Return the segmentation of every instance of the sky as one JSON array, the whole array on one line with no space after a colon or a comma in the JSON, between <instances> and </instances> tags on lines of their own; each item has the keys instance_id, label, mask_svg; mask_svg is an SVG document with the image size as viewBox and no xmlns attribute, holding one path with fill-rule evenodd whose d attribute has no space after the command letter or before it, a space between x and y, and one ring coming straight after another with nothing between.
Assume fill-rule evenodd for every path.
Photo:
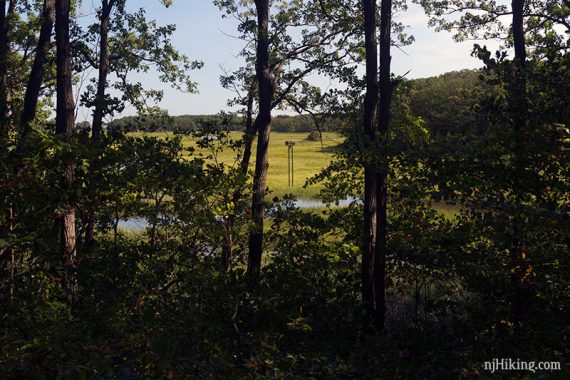
<instances>
[{"instance_id":1,"label":"sky","mask_svg":"<svg viewBox=\"0 0 570 380\"><path fill-rule=\"evenodd\" d=\"M164 98L158 106L169 111L169 115L200 114L214 114L227 109L226 101L234 95L221 87L219 79L225 70L231 71L240 67L243 61L237 56L245 43L231 36L236 34L236 21L230 18L222 18L222 12L214 5L212 0L174 0L173 5L167 9L157 0L135 0L130 2L134 8L144 7L149 18L156 20L159 25L174 24L178 27L173 36L173 44L180 51L192 59L204 61L204 68L190 72L191 79L197 83L199 92L195 94L181 92L161 83L153 72L134 77L150 88L164 90ZM411 79L438 75L453 70L481 67L481 61L470 56L474 41L456 43L449 32L436 32L427 26L428 19L419 5L411 4L407 12L396 15L396 19L409 26L408 32L414 36L415 42L401 51L393 48L392 71L399 76L409 72L407 78ZM96 1L85 0L83 13L88 14L93 13ZM90 120L90 110L78 109L78 121ZM136 113L133 108L127 108L122 114L115 117L131 115ZM484 43L494 50L499 46L492 41Z\"/></svg>"}]
</instances>

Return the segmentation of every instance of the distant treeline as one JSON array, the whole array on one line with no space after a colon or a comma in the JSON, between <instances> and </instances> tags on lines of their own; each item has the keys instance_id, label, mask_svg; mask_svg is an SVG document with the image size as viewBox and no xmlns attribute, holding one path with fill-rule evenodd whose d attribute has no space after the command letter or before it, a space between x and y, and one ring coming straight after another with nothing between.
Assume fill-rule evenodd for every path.
<instances>
[{"instance_id":1,"label":"distant treeline","mask_svg":"<svg viewBox=\"0 0 570 380\"><path fill-rule=\"evenodd\" d=\"M485 92L486 85L479 80L480 74L479 70L463 70L446 73L438 76L405 81L399 85L396 98L393 104L395 114L404 113L423 118L426 123L426 127L435 135L445 135L449 133L464 133L477 130L481 117L478 104L481 94ZM244 120L241 116L215 115L195 115L167 116L163 114L152 116L128 116L113 121L109 124L109 128L122 130L126 132L141 131L189 131L204 127L217 125L231 131L242 131L244 127ZM276 132L309 132L317 130L313 118L308 115L299 115L293 116L279 115L273 117L271 129ZM322 132L337 131L338 125L331 118L327 118L326 122L319 121L319 128Z\"/></svg>"},{"instance_id":2,"label":"distant treeline","mask_svg":"<svg viewBox=\"0 0 570 380\"><path fill-rule=\"evenodd\" d=\"M119 129L126 132L141 131L191 131L208 126L212 126L216 125L230 131L242 131L244 128L244 119L240 116L216 115L195 115L165 116L161 115L156 117L148 116L128 116L113 121L109 124L109 128L114 129ZM311 132L317 129L314 122L310 116L306 115L297 115L293 116L283 115L273 116L271 127L272 131L279 132ZM322 132L330 131L333 129L331 125L318 125Z\"/></svg>"}]
</instances>

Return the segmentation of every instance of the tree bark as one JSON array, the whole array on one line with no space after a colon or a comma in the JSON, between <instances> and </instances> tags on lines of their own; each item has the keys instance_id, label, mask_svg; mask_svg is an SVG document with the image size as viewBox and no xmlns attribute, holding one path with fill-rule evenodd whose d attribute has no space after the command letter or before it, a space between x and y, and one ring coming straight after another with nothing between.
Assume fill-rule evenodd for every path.
<instances>
[{"instance_id":1,"label":"tree bark","mask_svg":"<svg viewBox=\"0 0 570 380\"><path fill-rule=\"evenodd\" d=\"M115 1L116 0L102 0L101 16L100 21L100 35L98 83L95 101L95 109L93 114L92 131L92 138L94 142L100 141L102 130L103 118L107 109L107 105L105 99L107 83L107 79L110 67L109 58L109 45L108 37L110 25L110 17ZM93 245L94 241L95 217L95 210L88 210L88 222L86 231L85 242L87 246Z\"/></svg>"},{"instance_id":2,"label":"tree bark","mask_svg":"<svg viewBox=\"0 0 570 380\"><path fill-rule=\"evenodd\" d=\"M512 0L512 6L513 16L512 27L513 41L515 54L513 62L513 75L510 98L513 123L515 166L515 182L520 181L523 168L522 157L523 135L526 130L528 122L527 82L525 69L526 57L526 48L524 26L524 0Z\"/></svg>"},{"instance_id":3,"label":"tree bark","mask_svg":"<svg viewBox=\"0 0 570 380\"><path fill-rule=\"evenodd\" d=\"M7 106L7 79L8 57L8 50L9 46L8 35L8 27L6 13L6 8L7 0L0 0L0 137L2 138L1 145L5 147L4 139L7 138L8 130L7 122L5 118Z\"/></svg>"},{"instance_id":4,"label":"tree bark","mask_svg":"<svg viewBox=\"0 0 570 380\"><path fill-rule=\"evenodd\" d=\"M513 13L512 28L513 41L515 54L513 64L513 75L510 98L513 124L514 144L514 178L513 185L515 193L523 187L525 166L523 149L525 142L525 135L529 128L529 115L527 93L526 58L526 47L524 25L524 14L525 0L512 0L512 9ZM526 261L526 254L523 245L521 222L521 216L515 213L512 223L513 245L512 257L514 270L511 277L515 287L515 292L511 307L512 316L514 320L521 322L527 318L530 308L531 289L526 276L528 265ZM520 199L517 195L516 205L520 204Z\"/></svg>"},{"instance_id":5,"label":"tree bark","mask_svg":"<svg viewBox=\"0 0 570 380\"><path fill-rule=\"evenodd\" d=\"M99 48L100 52L99 57L98 84L95 102L95 108L93 116L92 131L92 140L99 141L102 131L103 118L107 109L107 105L105 101L106 90L110 64L109 63L109 44L108 37L110 25L110 17L115 1L116 0L103 0L102 4L100 24L100 44Z\"/></svg>"},{"instance_id":6,"label":"tree bark","mask_svg":"<svg viewBox=\"0 0 570 380\"><path fill-rule=\"evenodd\" d=\"M252 213L253 228L250 232L249 241L248 272L252 278L257 278L261 269L263 246L264 204L265 188L268 169L268 150L270 135L271 113L271 106L273 98L274 88L271 78L269 66L269 0L255 0L257 15L257 26L256 73L259 89L259 111L254 124L254 128L258 133L258 137L255 172L253 182Z\"/></svg>"},{"instance_id":7,"label":"tree bark","mask_svg":"<svg viewBox=\"0 0 570 380\"><path fill-rule=\"evenodd\" d=\"M253 107L255 95L255 87L257 83L254 77L249 87L246 105L246 109L245 130L243 138L244 144L244 151L240 163L240 175L244 182L247 177L251 156L253 141L257 132L253 122ZM232 232L236 217L235 213L228 216L226 239L222 248L223 264L223 269L225 273L230 269L233 252L233 243L234 241ZM238 187L234 192L232 196L232 202L236 205L242 197L241 187ZM241 186L242 182L238 185Z\"/></svg>"},{"instance_id":8,"label":"tree bark","mask_svg":"<svg viewBox=\"0 0 570 380\"><path fill-rule=\"evenodd\" d=\"M381 166L378 181L377 205L378 209L376 236L377 240L374 253L374 316L374 324L377 329L383 329L385 317L385 281L387 246L387 198L389 163L388 158L388 135L390 119L390 110L392 97L391 70L391 33L392 11L392 0L382 0L381 5L380 36L380 91L378 128L381 140Z\"/></svg>"},{"instance_id":9,"label":"tree bark","mask_svg":"<svg viewBox=\"0 0 570 380\"><path fill-rule=\"evenodd\" d=\"M21 136L24 140L29 132L30 124L35 120L37 111L37 105L44 77L46 60L51 46L51 36L55 19L55 0L44 0L42 16L42 21L38 43L33 63L26 90L22 115L20 124L21 128Z\"/></svg>"},{"instance_id":10,"label":"tree bark","mask_svg":"<svg viewBox=\"0 0 570 380\"><path fill-rule=\"evenodd\" d=\"M69 198L74 179L74 170L71 147L74 125L74 104L72 86L72 63L69 31L70 23L70 0L56 0L56 31L57 53L57 101L56 124L56 133L65 136L67 147L61 158L63 166L62 183L65 194L65 200L61 217L60 230L60 252L62 256L64 271L63 283L70 297L74 297L77 289L76 268L76 241L75 208Z\"/></svg>"},{"instance_id":11,"label":"tree bark","mask_svg":"<svg viewBox=\"0 0 570 380\"><path fill-rule=\"evenodd\" d=\"M244 152L240 164L240 170L242 175L246 176L249 166L251 157L252 147L253 141L256 135L257 131L254 127L253 118L253 107L255 95L255 87L257 83L255 79L252 79L250 87L248 91L248 95L246 107L246 125L244 137Z\"/></svg>"},{"instance_id":12,"label":"tree bark","mask_svg":"<svg viewBox=\"0 0 570 380\"><path fill-rule=\"evenodd\" d=\"M364 201L364 212L362 244L362 266L361 270L362 282L362 297L363 305L372 317L374 308L374 256L376 240L378 175L374 161L374 153L370 152L370 147L364 147L364 174L365 178ZM363 0L366 65L366 93L364 103L364 134L367 141L373 144L376 140L376 123L378 103L378 50L376 28L376 0Z\"/></svg>"},{"instance_id":13,"label":"tree bark","mask_svg":"<svg viewBox=\"0 0 570 380\"><path fill-rule=\"evenodd\" d=\"M8 73L10 42L10 22L15 10L16 0L11 0L8 2L5 0L0 0L0 142L3 150L6 145L4 140L8 137L9 121L9 117L10 111L9 106ZM6 5L8 5L8 9L6 9Z\"/></svg>"}]
</instances>

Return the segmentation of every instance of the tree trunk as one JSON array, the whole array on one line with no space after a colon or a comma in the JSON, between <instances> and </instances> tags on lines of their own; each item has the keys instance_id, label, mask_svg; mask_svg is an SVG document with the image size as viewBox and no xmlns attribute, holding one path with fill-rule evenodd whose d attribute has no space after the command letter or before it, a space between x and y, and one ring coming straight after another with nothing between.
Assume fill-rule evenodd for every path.
<instances>
[{"instance_id":1,"label":"tree trunk","mask_svg":"<svg viewBox=\"0 0 570 380\"><path fill-rule=\"evenodd\" d=\"M251 157L252 147L253 141L256 135L257 131L254 127L253 118L253 107L255 95L255 87L257 83L255 79L252 79L250 87L248 91L247 107L246 112L246 125L244 137L244 151L240 165L240 170L242 175L246 177L249 166Z\"/></svg>"},{"instance_id":2,"label":"tree trunk","mask_svg":"<svg viewBox=\"0 0 570 380\"><path fill-rule=\"evenodd\" d=\"M513 126L515 174L515 187L520 188L518 182L522 180L524 167L522 160L523 135L528 126L528 112L527 89L527 83L525 67L526 57L526 48L524 26L524 0L512 0L512 6L513 16L512 31L515 54L513 64L513 74L510 98Z\"/></svg>"},{"instance_id":3,"label":"tree trunk","mask_svg":"<svg viewBox=\"0 0 570 380\"><path fill-rule=\"evenodd\" d=\"M364 166L365 183L364 198L364 214L362 244L362 301L368 313L372 316L374 308L374 285L373 281L374 255L376 240L377 204L377 181L378 177L374 160L369 147L363 147L365 159ZM364 104L364 133L367 141L373 144L377 140L375 131L378 103L378 66L376 24L376 0L363 0L366 61L366 92Z\"/></svg>"},{"instance_id":4,"label":"tree trunk","mask_svg":"<svg viewBox=\"0 0 570 380\"><path fill-rule=\"evenodd\" d=\"M92 139L96 142L100 141L102 130L103 118L107 109L107 105L105 99L108 75L110 66L109 61L108 37L110 25L110 17L115 1L113 0L103 0L102 3L100 25L99 69L97 90L95 102L95 109L93 114L92 131ZM85 240L87 247L94 243L95 215L94 210L88 210L88 222Z\"/></svg>"},{"instance_id":5,"label":"tree trunk","mask_svg":"<svg viewBox=\"0 0 570 380\"><path fill-rule=\"evenodd\" d=\"M253 228L250 232L249 242L248 272L254 279L260 274L263 246L264 202L266 180L268 169L268 150L270 134L271 112L271 106L274 90L269 67L269 0L255 0L257 12L258 30L256 56L256 75L259 87L259 111L254 126L258 134L255 172L253 182L252 213Z\"/></svg>"},{"instance_id":6,"label":"tree trunk","mask_svg":"<svg viewBox=\"0 0 570 380\"><path fill-rule=\"evenodd\" d=\"M62 184L65 192L65 201L62 213L60 227L60 251L62 256L64 269L64 286L71 298L75 296L77 286L76 271L76 240L75 209L70 199L70 195L74 180L74 168L71 153L71 147L74 125L74 105L72 85L72 64L69 32L70 22L70 0L56 0L56 31L57 53L57 98L56 133L65 136L67 147L61 158L63 162Z\"/></svg>"},{"instance_id":7,"label":"tree trunk","mask_svg":"<svg viewBox=\"0 0 570 380\"><path fill-rule=\"evenodd\" d=\"M99 67L97 92L95 102L95 108L93 116L92 131L92 140L99 141L102 131L103 118L107 109L107 105L105 99L107 83L107 79L109 72L109 52L108 37L110 25L110 17L115 1L113 0L103 0L102 4L100 26Z\"/></svg>"},{"instance_id":8,"label":"tree trunk","mask_svg":"<svg viewBox=\"0 0 570 380\"><path fill-rule=\"evenodd\" d=\"M380 76L379 127L381 142L381 169L379 174L378 183L379 190L377 196L378 215L376 236L377 240L374 253L374 296L375 300L374 319L374 324L377 329L383 329L385 317L385 272L387 249L387 198L389 163L388 158L388 134L390 119L390 109L392 96L391 71L391 32L392 10L392 0L382 0L381 5L380 38Z\"/></svg>"},{"instance_id":9,"label":"tree trunk","mask_svg":"<svg viewBox=\"0 0 570 380\"><path fill-rule=\"evenodd\" d=\"M8 136L9 122L9 114L10 114L8 98L9 98L8 79L9 52L10 50L10 20L14 14L16 1L12 0L8 2L6 0L0 0L0 142L3 150L6 145L4 142ZM7 2L8 4L8 9L6 9Z\"/></svg>"},{"instance_id":10,"label":"tree trunk","mask_svg":"<svg viewBox=\"0 0 570 380\"><path fill-rule=\"evenodd\" d=\"M1 137L0 144L2 147L6 146L5 141L8 134L8 128L7 121L5 118L7 107L7 80L8 58L9 41L8 40L8 29L6 13L6 0L0 0L0 139Z\"/></svg>"},{"instance_id":11,"label":"tree trunk","mask_svg":"<svg viewBox=\"0 0 570 380\"><path fill-rule=\"evenodd\" d=\"M513 123L514 143L514 178L513 185L515 193L523 187L525 165L523 147L525 143L524 136L528 131L529 123L527 91L526 62L526 48L524 26L524 14L525 0L512 0L512 7L513 14L512 29L515 54L513 64L513 74L510 98ZM512 257L514 270L512 274L512 280L516 288L511 307L512 316L514 320L521 322L527 318L530 307L531 290L526 275L528 266L525 259L526 255L522 240L521 221L521 216L515 213L512 223L513 247ZM520 197L516 196L515 204L520 204Z\"/></svg>"},{"instance_id":12,"label":"tree trunk","mask_svg":"<svg viewBox=\"0 0 570 380\"><path fill-rule=\"evenodd\" d=\"M257 83L255 79L252 79L248 92L246 107L246 111L245 130L243 139L244 143L244 152L240 162L240 175L243 179L244 183L247 177L251 156L252 146L256 133L255 127L253 121L253 107L255 95L255 87ZM228 216L226 240L222 248L223 264L224 273L230 269L233 252L232 246L234 241L232 233L236 215L233 213ZM238 187L234 192L232 196L232 200L235 206L238 203L242 196L241 187ZM238 184L241 186L242 182Z\"/></svg>"},{"instance_id":13,"label":"tree trunk","mask_svg":"<svg viewBox=\"0 0 570 380\"><path fill-rule=\"evenodd\" d=\"M30 124L36 119L37 106L45 71L45 64L51 45L51 37L55 16L55 0L44 0L42 16L42 21L38 43L34 60L28 82L25 95L22 116L20 124L21 128L21 136L24 140L29 132Z\"/></svg>"}]
</instances>

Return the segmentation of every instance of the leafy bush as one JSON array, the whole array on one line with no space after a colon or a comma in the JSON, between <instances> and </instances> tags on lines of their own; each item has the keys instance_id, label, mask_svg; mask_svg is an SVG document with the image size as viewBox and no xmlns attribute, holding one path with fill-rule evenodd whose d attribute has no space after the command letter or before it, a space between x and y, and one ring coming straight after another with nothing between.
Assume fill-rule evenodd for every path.
<instances>
[{"instance_id":1,"label":"leafy bush","mask_svg":"<svg viewBox=\"0 0 570 380\"><path fill-rule=\"evenodd\" d=\"M320 133L316 131L313 131L309 133L306 139L308 141L319 141L321 137L320 138Z\"/></svg>"}]
</instances>

